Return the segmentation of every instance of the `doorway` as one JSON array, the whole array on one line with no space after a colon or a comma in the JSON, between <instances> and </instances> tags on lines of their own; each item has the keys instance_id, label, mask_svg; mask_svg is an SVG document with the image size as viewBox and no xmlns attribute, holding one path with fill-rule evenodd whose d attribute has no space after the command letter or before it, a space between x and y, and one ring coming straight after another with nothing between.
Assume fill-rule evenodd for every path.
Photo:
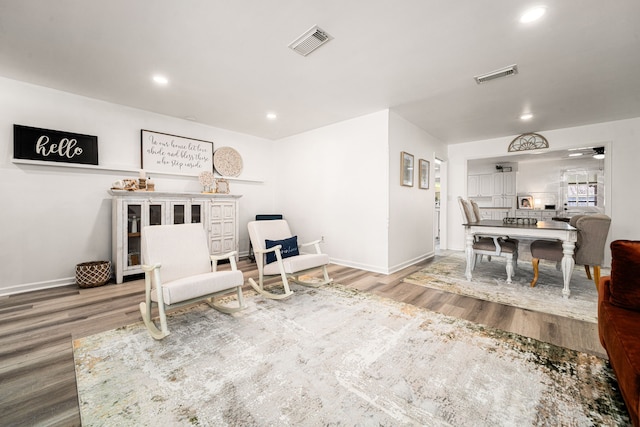
<instances>
[{"instance_id":1,"label":"doorway","mask_svg":"<svg viewBox=\"0 0 640 427\"><path fill-rule=\"evenodd\" d=\"M435 199L434 218L434 247L436 254L442 249L446 248L446 219L447 215L446 192L446 162L439 158L435 157L434 160L434 195Z\"/></svg>"}]
</instances>

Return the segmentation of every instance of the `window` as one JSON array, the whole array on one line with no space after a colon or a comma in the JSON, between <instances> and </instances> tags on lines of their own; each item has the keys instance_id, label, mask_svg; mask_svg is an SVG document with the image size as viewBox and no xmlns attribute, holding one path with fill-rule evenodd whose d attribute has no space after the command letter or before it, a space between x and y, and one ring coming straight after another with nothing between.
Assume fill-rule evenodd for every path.
<instances>
[{"instance_id":1,"label":"window","mask_svg":"<svg viewBox=\"0 0 640 427\"><path fill-rule=\"evenodd\" d=\"M568 171L564 173L563 180L565 184L565 198L566 206L571 207L593 207L602 205L598 190L598 184L602 177L600 171L585 170L583 171Z\"/></svg>"}]
</instances>

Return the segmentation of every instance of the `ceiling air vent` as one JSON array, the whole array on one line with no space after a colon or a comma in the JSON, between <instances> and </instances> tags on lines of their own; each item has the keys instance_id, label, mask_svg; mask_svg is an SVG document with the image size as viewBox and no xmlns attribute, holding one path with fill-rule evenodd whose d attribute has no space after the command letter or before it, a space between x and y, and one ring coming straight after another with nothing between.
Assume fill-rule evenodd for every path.
<instances>
[{"instance_id":1,"label":"ceiling air vent","mask_svg":"<svg viewBox=\"0 0 640 427\"><path fill-rule=\"evenodd\" d=\"M302 55L306 56L333 38L333 37L321 29L317 26L314 26L287 46Z\"/></svg>"},{"instance_id":2,"label":"ceiling air vent","mask_svg":"<svg viewBox=\"0 0 640 427\"><path fill-rule=\"evenodd\" d=\"M505 77L517 74L518 69L516 64L510 66L488 73L483 75L475 76L474 78L477 84L481 84L494 79Z\"/></svg>"}]
</instances>

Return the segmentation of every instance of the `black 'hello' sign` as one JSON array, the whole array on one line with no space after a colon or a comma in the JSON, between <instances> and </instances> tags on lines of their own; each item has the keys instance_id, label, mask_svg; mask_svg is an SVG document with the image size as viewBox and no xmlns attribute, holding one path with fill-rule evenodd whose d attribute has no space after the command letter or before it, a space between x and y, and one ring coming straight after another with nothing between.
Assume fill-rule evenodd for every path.
<instances>
[{"instance_id":1,"label":"black 'hello' sign","mask_svg":"<svg viewBox=\"0 0 640 427\"><path fill-rule=\"evenodd\" d=\"M14 124L14 158L43 161L81 164L98 165L98 151L97 136L86 135L24 126Z\"/></svg>"}]
</instances>

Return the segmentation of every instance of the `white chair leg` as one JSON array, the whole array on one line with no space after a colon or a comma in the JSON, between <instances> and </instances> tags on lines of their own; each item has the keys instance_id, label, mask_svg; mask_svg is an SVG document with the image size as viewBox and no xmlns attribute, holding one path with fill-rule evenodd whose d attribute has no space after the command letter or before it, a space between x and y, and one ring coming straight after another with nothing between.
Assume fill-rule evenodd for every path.
<instances>
[{"instance_id":1,"label":"white chair leg","mask_svg":"<svg viewBox=\"0 0 640 427\"><path fill-rule=\"evenodd\" d=\"M151 298L151 293L152 285L151 276L153 273L158 281L158 271L156 270L152 272L150 271L145 272L145 302L139 303L139 308L142 315L142 318L151 336L156 340L160 340L169 335L164 308L162 301L162 294L159 295L160 299L159 308L161 325L161 329L158 329L152 319L152 308L153 304Z\"/></svg>"},{"instance_id":2,"label":"white chair leg","mask_svg":"<svg viewBox=\"0 0 640 427\"><path fill-rule=\"evenodd\" d=\"M303 281L299 280L300 276L299 274L295 276L291 277L294 282L298 284L310 287L319 287L333 282L333 281L329 276L328 272L327 267L325 264L322 268L324 280L322 282L316 283Z\"/></svg>"},{"instance_id":3,"label":"white chair leg","mask_svg":"<svg viewBox=\"0 0 640 427\"><path fill-rule=\"evenodd\" d=\"M242 286L237 286L237 297L238 305L235 307L224 306L219 304L215 302L214 298L210 298L207 302L209 306L221 312L226 314L230 314L238 312L245 309L244 301L242 291Z\"/></svg>"},{"instance_id":4,"label":"white chair leg","mask_svg":"<svg viewBox=\"0 0 640 427\"><path fill-rule=\"evenodd\" d=\"M323 271L323 275L325 280L324 284L327 284L333 282L333 281L329 276L327 267L326 265L322 267Z\"/></svg>"},{"instance_id":5,"label":"white chair leg","mask_svg":"<svg viewBox=\"0 0 640 427\"><path fill-rule=\"evenodd\" d=\"M145 302L141 302L139 306L142 318L151 336L156 340L160 340L169 335L169 333L166 327L166 319L165 317L163 330L159 330L156 326L151 317L151 304L147 305Z\"/></svg>"},{"instance_id":6,"label":"white chair leg","mask_svg":"<svg viewBox=\"0 0 640 427\"><path fill-rule=\"evenodd\" d=\"M253 278L249 278L248 280L253 289L260 294L267 298L272 299L283 299L288 297L293 294L289 287L288 282L284 283L283 281L284 290L285 292L281 294L278 294L267 291L262 287L257 284Z\"/></svg>"},{"instance_id":7,"label":"white chair leg","mask_svg":"<svg viewBox=\"0 0 640 427\"><path fill-rule=\"evenodd\" d=\"M506 280L507 285L512 283L512 276L514 272L513 261L513 257L512 255L507 257L506 262L507 282Z\"/></svg>"},{"instance_id":8,"label":"white chair leg","mask_svg":"<svg viewBox=\"0 0 640 427\"><path fill-rule=\"evenodd\" d=\"M242 289L242 286L238 286L237 291L237 295L239 306L243 308L245 307Z\"/></svg>"}]
</instances>

